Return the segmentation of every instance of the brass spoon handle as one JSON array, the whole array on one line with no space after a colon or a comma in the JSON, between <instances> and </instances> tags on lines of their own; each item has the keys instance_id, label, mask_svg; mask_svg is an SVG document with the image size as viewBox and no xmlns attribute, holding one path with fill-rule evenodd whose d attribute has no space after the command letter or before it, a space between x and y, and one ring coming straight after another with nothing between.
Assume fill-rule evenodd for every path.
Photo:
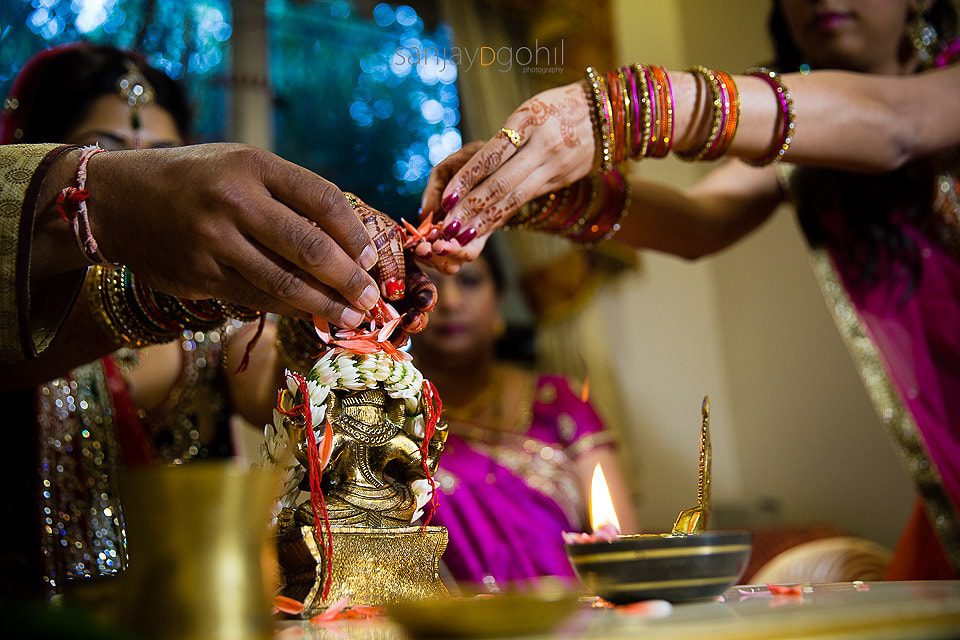
<instances>
[{"instance_id":1,"label":"brass spoon handle","mask_svg":"<svg viewBox=\"0 0 960 640\"><path fill-rule=\"evenodd\" d=\"M698 471L697 503L696 507L684 510L678 516L671 533L677 535L701 533L706 530L709 516L710 504L711 466L712 451L709 430L709 396L705 396L702 405L702 420L701 424Z\"/></svg>"},{"instance_id":2,"label":"brass spoon handle","mask_svg":"<svg viewBox=\"0 0 960 640\"><path fill-rule=\"evenodd\" d=\"M702 403L699 465L698 474L698 490L697 495L698 507L706 513L710 511L711 493L710 489L712 469L712 448L709 430L710 420L710 405L709 396L705 396Z\"/></svg>"}]
</instances>

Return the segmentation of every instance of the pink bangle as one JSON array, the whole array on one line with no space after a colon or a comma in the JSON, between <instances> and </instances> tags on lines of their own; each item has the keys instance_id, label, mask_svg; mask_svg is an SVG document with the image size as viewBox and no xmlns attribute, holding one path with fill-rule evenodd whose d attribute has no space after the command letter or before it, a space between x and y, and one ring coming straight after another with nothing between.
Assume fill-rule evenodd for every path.
<instances>
[{"instance_id":1,"label":"pink bangle","mask_svg":"<svg viewBox=\"0 0 960 640\"><path fill-rule=\"evenodd\" d=\"M764 80L775 93L779 112L778 117L778 133L773 145L769 152L760 158L751 160L743 159L746 163L755 166L765 166L782 159L791 146L795 129L796 112L791 94L778 73L769 69L761 67L749 69L746 74Z\"/></svg>"},{"instance_id":2,"label":"pink bangle","mask_svg":"<svg viewBox=\"0 0 960 640\"><path fill-rule=\"evenodd\" d=\"M104 151L98 144L80 148L81 155L79 159L76 180L76 187L70 186L63 189L57 197L57 211L66 222L70 223L79 247L89 261L94 264L107 264L111 262L103 256L93 235L90 227L86 200L90 197L90 192L86 189L87 171L87 164L93 156Z\"/></svg>"},{"instance_id":3,"label":"pink bangle","mask_svg":"<svg viewBox=\"0 0 960 640\"><path fill-rule=\"evenodd\" d=\"M631 104L631 120L633 124L630 142L630 157L636 159L640 152L640 148L642 132L642 115L639 95L637 81L632 68L629 66L622 67L623 76L627 79Z\"/></svg>"}]
</instances>

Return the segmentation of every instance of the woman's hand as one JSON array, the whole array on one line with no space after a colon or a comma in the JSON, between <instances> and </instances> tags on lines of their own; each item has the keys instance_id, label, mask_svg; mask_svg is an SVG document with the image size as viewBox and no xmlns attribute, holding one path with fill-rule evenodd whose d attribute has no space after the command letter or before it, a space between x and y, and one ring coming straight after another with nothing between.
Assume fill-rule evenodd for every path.
<instances>
[{"instance_id":1,"label":"woman's hand","mask_svg":"<svg viewBox=\"0 0 960 640\"><path fill-rule=\"evenodd\" d=\"M235 144L210 144L179 148L112 152L96 155L89 163L90 214L93 233L107 259L129 266L146 283L162 291L185 298L214 297L255 308L303 318L318 315L339 326L354 327L361 322L363 312L373 307L379 299L378 285L366 271L378 261L374 243L343 193L333 184L310 171L257 148Z\"/></svg>"},{"instance_id":2,"label":"woman's hand","mask_svg":"<svg viewBox=\"0 0 960 640\"><path fill-rule=\"evenodd\" d=\"M403 316L400 328L405 335L419 333L427 326L428 314L435 306L437 299L437 289L427 275L411 260L406 259L404 246L405 234L397 223L387 215L371 207L355 196L349 195L356 212L374 243L379 257L375 272L384 298L391 302Z\"/></svg>"},{"instance_id":3,"label":"woman's hand","mask_svg":"<svg viewBox=\"0 0 960 640\"><path fill-rule=\"evenodd\" d=\"M536 197L572 183L588 174L593 165L595 148L589 98L584 83L576 83L540 93L524 103L510 116L504 126L520 135L519 149L515 146L507 135L501 132L468 157L468 147L436 167L431 175L423 201L423 212L433 212L435 221L445 215L444 238L432 244L431 253L440 253L443 260L428 260L448 273L454 264L477 257L482 247L484 238L507 222L522 205ZM423 249L417 254L425 258ZM457 164L461 165L448 177Z\"/></svg>"}]
</instances>

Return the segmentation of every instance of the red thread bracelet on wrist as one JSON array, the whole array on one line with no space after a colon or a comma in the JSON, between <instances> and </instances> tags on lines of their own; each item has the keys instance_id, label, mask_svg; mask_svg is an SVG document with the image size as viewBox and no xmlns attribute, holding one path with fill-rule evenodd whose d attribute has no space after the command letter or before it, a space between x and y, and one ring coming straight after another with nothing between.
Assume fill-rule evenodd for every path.
<instances>
[{"instance_id":1,"label":"red thread bracelet on wrist","mask_svg":"<svg viewBox=\"0 0 960 640\"><path fill-rule=\"evenodd\" d=\"M93 236L89 222L87 200L91 194L86 188L87 172L87 164L93 156L104 151L98 144L80 148L81 155L79 160L76 177L76 186L69 186L63 189L57 196L56 210L61 217L71 225L79 247L87 259L94 264L105 264L109 262L100 251L97 243Z\"/></svg>"}]
</instances>

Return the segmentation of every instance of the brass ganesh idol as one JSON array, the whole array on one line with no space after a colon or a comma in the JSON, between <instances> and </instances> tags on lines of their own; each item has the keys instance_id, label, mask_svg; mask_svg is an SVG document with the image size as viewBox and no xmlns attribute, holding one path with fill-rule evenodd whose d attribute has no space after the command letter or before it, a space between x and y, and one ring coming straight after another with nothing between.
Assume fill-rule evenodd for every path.
<instances>
[{"instance_id":1,"label":"brass ganesh idol","mask_svg":"<svg viewBox=\"0 0 960 640\"><path fill-rule=\"evenodd\" d=\"M305 616L347 595L351 604L383 604L390 601L441 595L447 593L439 578L439 561L448 541L445 528L416 524L432 495L432 474L436 471L447 435L447 425L430 414L428 402L423 398L424 379L410 362L397 361L382 354L364 355L341 354L322 358L306 378L304 387L291 399L294 405L309 395L316 446L328 452L320 484L332 535L328 541L325 526L318 531L310 497L297 503L301 491L309 491L310 442L305 416L277 414L274 426L267 425L266 458L288 470L288 484L277 519L280 563L283 581L282 594L306 603ZM324 585L329 577L329 591L324 598ZM284 462L283 446L291 449Z\"/></svg>"},{"instance_id":2,"label":"brass ganesh idol","mask_svg":"<svg viewBox=\"0 0 960 640\"><path fill-rule=\"evenodd\" d=\"M333 525L377 528L408 527L420 507L413 488L418 482L427 480L421 453L422 438L405 430L406 413L405 402L401 399L390 398L382 388L349 392L333 391L329 397L327 410L333 429L331 456L322 483L329 520ZM446 425L441 422L428 445L426 468L432 475L436 470L447 434ZM308 500L296 508L295 521L297 525L313 525L313 513ZM297 453L301 464L307 465L306 450ZM303 424L289 428L303 431Z\"/></svg>"}]
</instances>

